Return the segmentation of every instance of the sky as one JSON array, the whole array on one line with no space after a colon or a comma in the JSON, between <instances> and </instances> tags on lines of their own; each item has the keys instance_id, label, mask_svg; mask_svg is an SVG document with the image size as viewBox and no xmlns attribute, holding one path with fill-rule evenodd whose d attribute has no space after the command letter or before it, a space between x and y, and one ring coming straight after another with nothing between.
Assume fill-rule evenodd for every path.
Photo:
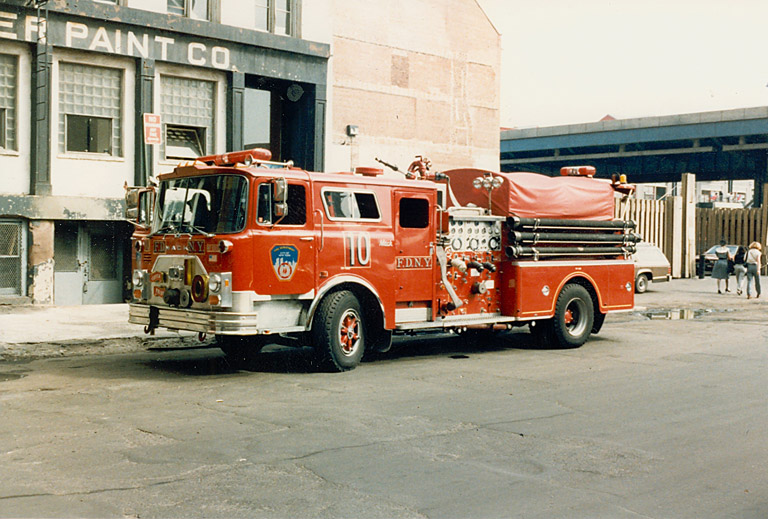
<instances>
[{"instance_id":1,"label":"sky","mask_svg":"<svg viewBox=\"0 0 768 519\"><path fill-rule=\"evenodd\" d=\"M618 119L742 108L768 105L768 0L478 0L502 36L501 103L501 126L518 128L594 122L609 114Z\"/></svg>"}]
</instances>

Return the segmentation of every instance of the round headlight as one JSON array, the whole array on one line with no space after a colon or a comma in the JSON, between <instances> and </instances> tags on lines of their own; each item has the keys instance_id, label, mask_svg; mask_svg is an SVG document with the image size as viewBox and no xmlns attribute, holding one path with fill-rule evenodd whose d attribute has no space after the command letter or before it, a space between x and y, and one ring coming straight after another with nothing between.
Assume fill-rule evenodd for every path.
<instances>
[{"instance_id":1,"label":"round headlight","mask_svg":"<svg viewBox=\"0 0 768 519\"><path fill-rule=\"evenodd\" d=\"M209 291L215 293L219 291L221 287L221 277L218 273L214 273L209 276L208 282L208 287Z\"/></svg>"},{"instance_id":2,"label":"round headlight","mask_svg":"<svg viewBox=\"0 0 768 519\"><path fill-rule=\"evenodd\" d=\"M232 249L233 245L232 241L226 240L221 240L219 243L219 251L223 254L228 252Z\"/></svg>"},{"instance_id":3,"label":"round headlight","mask_svg":"<svg viewBox=\"0 0 768 519\"><path fill-rule=\"evenodd\" d=\"M135 287L139 287L143 286L144 280L143 272L142 271L137 269L138 270L134 270L132 278L133 284Z\"/></svg>"}]
</instances>

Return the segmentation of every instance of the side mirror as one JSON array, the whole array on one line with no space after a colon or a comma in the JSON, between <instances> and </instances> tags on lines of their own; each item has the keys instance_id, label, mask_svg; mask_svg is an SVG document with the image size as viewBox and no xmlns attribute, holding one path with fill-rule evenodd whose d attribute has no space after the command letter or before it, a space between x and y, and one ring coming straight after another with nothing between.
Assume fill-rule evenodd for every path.
<instances>
[{"instance_id":1,"label":"side mirror","mask_svg":"<svg viewBox=\"0 0 768 519\"><path fill-rule=\"evenodd\" d=\"M152 209L154 204L155 194L155 189L152 187L131 187L125 186L126 191L125 200L125 218L138 227L146 229L150 228L152 217Z\"/></svg>"},{"instance_id":2,"label":"side mirror","mask_svg":"<svg viewBox=\"0 0 768 519\"><path fill-rule=\"evenodd\" d=\"M285 203L287 199L287 182L285 178L276 178L273 183L274 188L273 191L273 200L275 204L281 203Z\"/></svg>"},{"instance_id":3,"label":"side mirror","mask_svg":"<svg viewBox=\"0 0 768 519\"><path fill-rule=\"evenodd\" d=\"M138 217L139 191L143 188L139 187L127 186L123 186L126 190L125 199L125 206L124 217L130 220L134 220Z\"/></svg>"},{"instance_id":4,"label":"side mirror","mask_svg":"<svg viewBox=\"0 0 768 519\"><path fill-rule=\"evenodd\" d=\"M288 207L287 203L283 202L281 203L275 203L273 207L273 212L275 217L281 218L286 216L288 212Z\"/></svg>"},{"instance_id":5,"label":"side mirror","mask_svg":"<svg viewBox=\"0 0 768 519\"><path fill-rule=\"evenodd\" d=\"M285 178L275 178L273 184L273 213L276 218L277 216L278 221L286 216L288 212L287 195L287 182Z\"/></svg>"}]
</instances>

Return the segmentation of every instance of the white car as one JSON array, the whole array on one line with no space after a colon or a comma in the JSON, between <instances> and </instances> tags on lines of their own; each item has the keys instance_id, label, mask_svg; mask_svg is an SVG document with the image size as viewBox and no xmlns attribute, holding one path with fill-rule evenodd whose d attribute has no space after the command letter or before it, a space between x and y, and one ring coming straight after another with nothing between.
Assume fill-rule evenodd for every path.
<instances>
[{"instance_id":1,"label":"white car","mask_svg":"<svg viewBox=\"0 0 768 519\"><path fill-rule=\"evenodd\" d=\"M662 282L671 280L671 266L668 260L662 251L655 245L645 242L641 242L637 244L637 250L633 257L635 264L635 289L636 293L643 293L647 290L649 282Z\"/></svg>"}]
</instances>

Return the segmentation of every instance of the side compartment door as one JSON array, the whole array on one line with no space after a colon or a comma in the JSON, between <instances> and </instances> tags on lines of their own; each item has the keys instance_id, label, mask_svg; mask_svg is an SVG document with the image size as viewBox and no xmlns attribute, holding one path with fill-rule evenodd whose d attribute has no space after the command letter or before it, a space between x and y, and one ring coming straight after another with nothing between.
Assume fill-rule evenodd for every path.
<instances>
[{"instance_id":1,"label":"side compartment door","mask_svg":"<svg viewBox=\"0 0 768 519\"><path fill-rule=\"evenodd\" d=\"M433 276L435 246L434 195L420 191L398 190L394 194L393 206L395 233L395 283L396 317L397 322L424 320L433 320L432 306L435 286Z\"/></svg>"}]
</instances>

